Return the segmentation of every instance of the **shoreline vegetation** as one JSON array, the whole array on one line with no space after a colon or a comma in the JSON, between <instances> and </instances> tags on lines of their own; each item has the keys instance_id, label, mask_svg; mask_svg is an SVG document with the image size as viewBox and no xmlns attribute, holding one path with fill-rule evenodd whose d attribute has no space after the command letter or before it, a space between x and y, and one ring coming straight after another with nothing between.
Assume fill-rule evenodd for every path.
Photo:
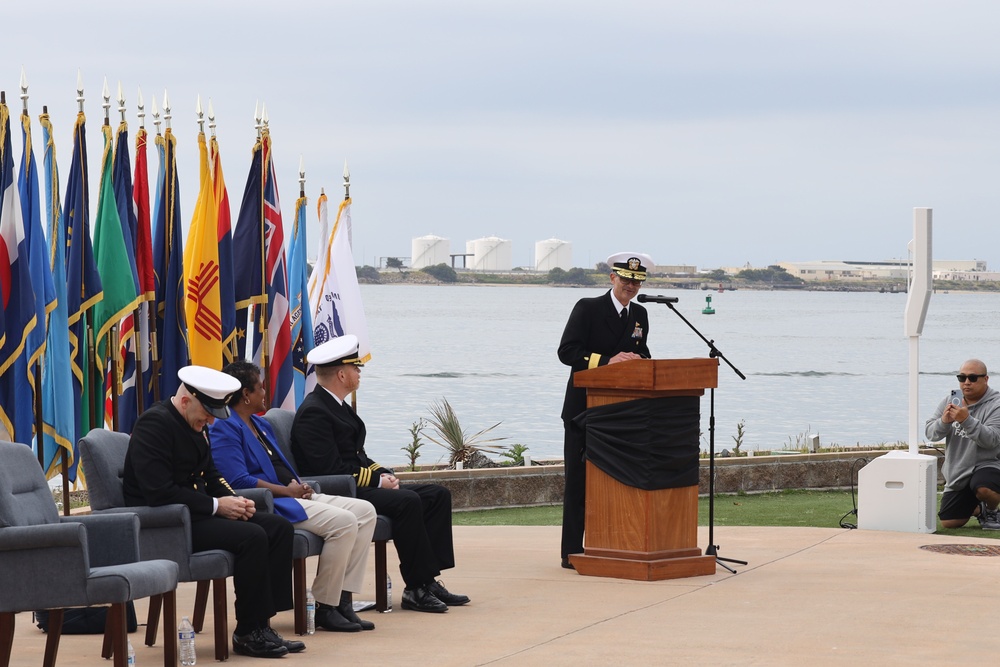
<instances>
[{"instance_id":1,"label":"shoreline vegetation","mask_svg":"<svg viewBox=\"0 0 1000 667\"><path fill-rule=\"evenodd\" d=\"M444 263L421 269L411 269L400 266L380 269L370 266L356 267L359 283L370 285L485 285L525 286L599 287L605 286L609 270L606 265L598 264L594 269L573 268L568 271L556 268L545 273L518 268L502 272L484 272L452 268ZM905 279L872 279L845 281L805 281L789 274L782 267L772 266L765 269L746 269L734 275L728 274L720 269L702 274L652 274L645 284L645 288L703 290L707 291L762 290L905 293L907 288ZM947 281L935 280L934 287L935 292L1000 292L1000 281Z\"/></svg>"}]
</instances>

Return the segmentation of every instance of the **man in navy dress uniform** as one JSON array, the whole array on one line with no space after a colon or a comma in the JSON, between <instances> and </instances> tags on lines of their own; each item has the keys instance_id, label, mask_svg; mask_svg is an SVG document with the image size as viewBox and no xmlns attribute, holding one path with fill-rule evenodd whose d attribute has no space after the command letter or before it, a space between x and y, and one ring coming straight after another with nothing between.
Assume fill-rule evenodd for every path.
<instances>
[{"instance_id":1,"label":"man in navy dress uniform","mask_svg":"<svg viewBox=\"0 0 1000 667\"><path fill-rule=\"evenodd\" d=\"M583 552L585 509L585 432L572 420L586 409L586 389L574 387L573 373L618 362L651 357L648 347L648 316L645 307L632 302L653 266L652 258L642 253L617 253L609 257L611 289L602 296L580 299L574 307L564 330L558 350L559 361L571 367L561 416L565 428L564 448L565 488L561 547L562 567L572 568L569 555Z\"/></svg>"}]
</instances>

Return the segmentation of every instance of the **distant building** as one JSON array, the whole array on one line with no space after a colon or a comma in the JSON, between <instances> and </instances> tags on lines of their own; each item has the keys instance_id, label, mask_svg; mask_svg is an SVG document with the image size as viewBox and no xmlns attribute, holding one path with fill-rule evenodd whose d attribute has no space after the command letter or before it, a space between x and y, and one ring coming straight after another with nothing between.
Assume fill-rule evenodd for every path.
<instances>
[{"instance_id":1,"label":"distant building","mask_svg":"<svg viewBox=\"0 0 1000 667\"><path fill-rule=\"evenodd\" d=\"M907 279L910 264L905 259L881 261L860 261L822 260L802 262L779 262L777 265L783 268L791 275L806 281L853 281L899 279ZM932 265L933 277L938 278L938 274L980 276L977 280L992 280L986 277L986 262L979 260L933 260ZM973 278L942 278L938 279L968 280Z\"/></svg>"},{"instance_id":2,"label":"distant building","mask_svg":"<svg viewBox=\"0 0 1000 667\"><path fill-rule=\"evenodd\" d=\"M419 269L440 264L450 264L450 240L432 234L412 239L410 268Z\"/></svg>"},{"instance_id":3,"label":"distant building","mask_svg":"<svg viewBox=\"0 0 1000 667\"><path fill-rule=\"evenodd\" d=\"M566 270L573 268L572 257L572 243L553 238L542 241L537 241L535 245L535 271L547 272L555 268Z\"/></svg>"},{"instance_id":4,"label":"distant building","mask_svg":"<svg viewBox=\"0 0 1000 667\"><path fill-rule=\"evenodd\" d=\"M469 268L476 271L499 271L504 272L512 270L512 258L511 241L495 237L486 237L466 242L466 252L473 255L472 264Z\"/></svg>"}]
</instances>

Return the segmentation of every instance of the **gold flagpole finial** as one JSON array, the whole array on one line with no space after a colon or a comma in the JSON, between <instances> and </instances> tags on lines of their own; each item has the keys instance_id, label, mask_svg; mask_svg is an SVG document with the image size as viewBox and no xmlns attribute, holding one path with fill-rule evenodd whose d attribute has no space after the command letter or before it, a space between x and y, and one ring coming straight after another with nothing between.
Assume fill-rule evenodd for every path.
<instances>
[{"instance_id":1,"label":"gold flagpole finial","mask_svg":"<svg viewBox=\"0 0 1000 667\"><path fill-rule=\"evenodd\" d=\"M209 126L212 138L216 137L216 129L215 114L212 100L213 99L209 98L208 105L208 114Z\"/></svg>"},{"instance_id":2,"label":"gold flagpole finial","mask_svg":"<svg viewBox=\"0 0 1000 667\"><path fill-rule=\"evenodd\" d=\"M200 94L198 94L196 104L196 113L198 117L197 121L199 126L199 134L204 134L204 114Z\"/></svg>"},{"instance_id":3,"label":"gold flagpole finial","mask_svg":"<svg viewBox=\"0 0 1000 667\"><path fill-rule=\"evenodd\" d=\"M344 200L350 199L349 189L350 191L350 176L347 159L345 157L345 162L343 175L344 181L345 195Z\"/></svg>"}]
</instances>

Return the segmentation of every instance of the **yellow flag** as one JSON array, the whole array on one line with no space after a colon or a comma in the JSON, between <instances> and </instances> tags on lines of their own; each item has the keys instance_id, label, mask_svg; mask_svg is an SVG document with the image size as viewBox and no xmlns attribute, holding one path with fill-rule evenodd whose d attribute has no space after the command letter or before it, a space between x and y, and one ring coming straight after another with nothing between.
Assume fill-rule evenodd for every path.
<instances>
[{"instance_id":1,"label":"yellow flag","mask_svg":"<svg viewBox=\"0 0 1000 667\"><path fill-rule=\"evenodd\" d=\"M200 188L184 251L185 305L190 351L191 363L219 370L223 364L223 351L220 288L220 271L217 233L218 219L218 207L208 160L208 150L204 133L199 133L200 175Z\"/></svg>"}]
</instances>

